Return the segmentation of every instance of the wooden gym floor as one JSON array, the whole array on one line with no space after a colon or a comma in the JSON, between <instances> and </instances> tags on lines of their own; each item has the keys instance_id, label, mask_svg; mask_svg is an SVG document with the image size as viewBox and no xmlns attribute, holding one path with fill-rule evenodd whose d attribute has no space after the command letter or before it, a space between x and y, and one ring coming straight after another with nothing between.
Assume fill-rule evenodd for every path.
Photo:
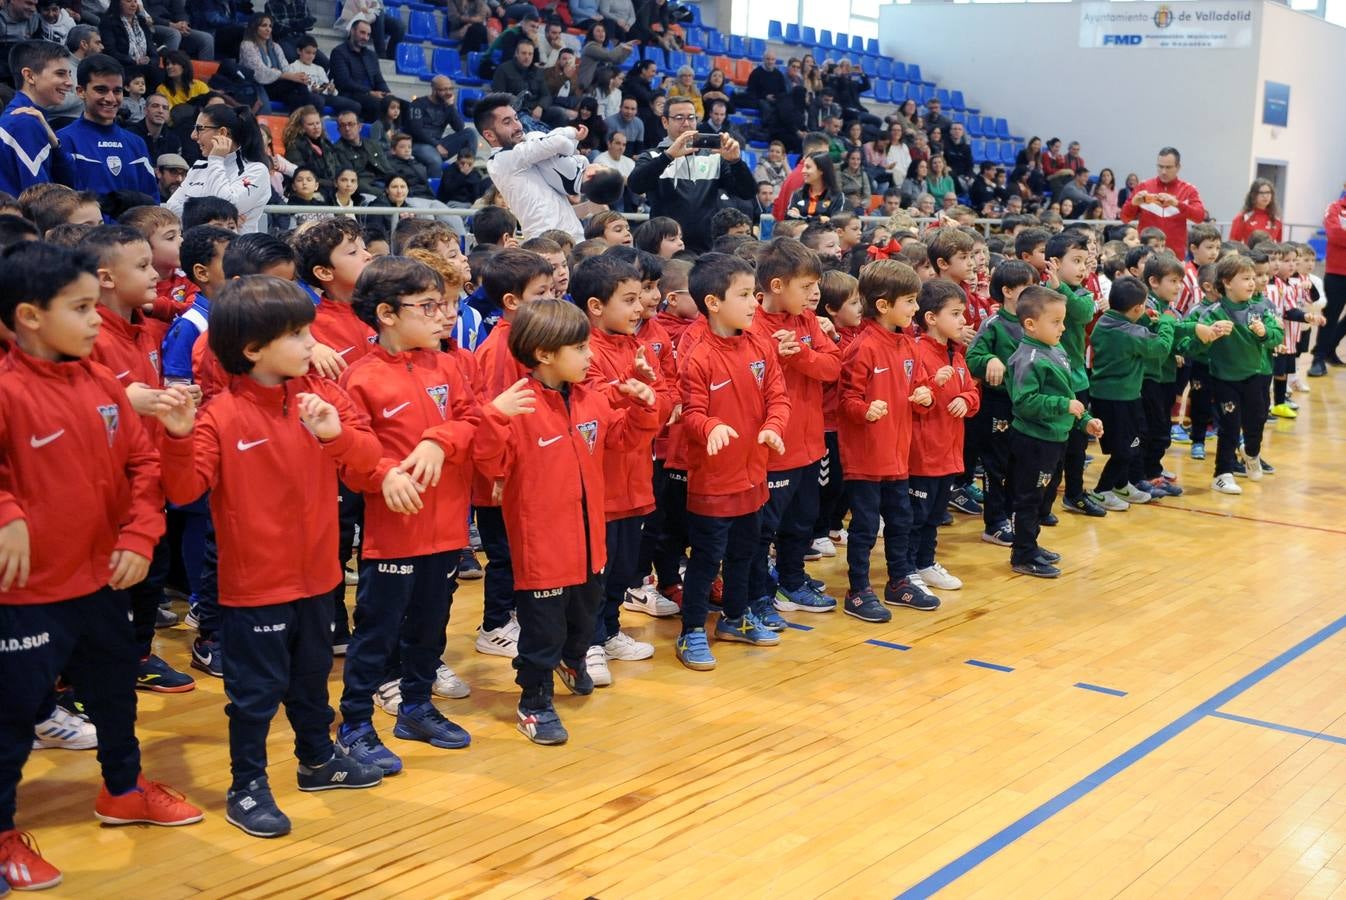
<instances>
[{"instance_id":1,"label":"wooden gym floor","mask_svg":"<svg viewBox=\"0 0 1346 900\"><path fill-rule=\"evenodd\" d=\"M980 524L963 517L941 532L941 560L968 583L933 614L896 610L889 626L871 626L841 615L803 616L775 650L717 644L718 671L694 674L673 660L676 623L625 613L625 628L658 646L651 662L613 664L616 685L583 699L558 691L558 708L573 738L564 748L534 747L514 729L515 690L507 660L475 654L471 639L480 615L480 581L460 589L449 634L448 661L473 687L470 699L437 703L474 735L470 750L453 752L391 738L391 719L376 711L376 723L407 769L369 792L297 793L287 723L279 717L271 735L272 784L295 832L274 842L249 838L223 821L228 769L222 682L202 676L190 695L140 695L145 770L207 808L205 823L182 829L100 828L90 812L99 777L93 752L35 752L20 791L20 820L67 879L51 896L88 897L813 897L1165 897L1346 895L1346 613L1340 601L1346 573L1343 461L1346 456L1346 374L1313 381L1298 420L1268 426L1265 453L1280 471L1234 498L1210 493L1210 463L1193 463L1184 446L1169 452L1187 495L1099 521L1067 516L1042 541L1065 555L1065 577L1049 583L1010 574L1005 551L979 542ZM186 666L190 633L181 627L159 634L159 653ZM841 558L810 565L837 594L845 588Z\"/></svg>"}]
</instances>

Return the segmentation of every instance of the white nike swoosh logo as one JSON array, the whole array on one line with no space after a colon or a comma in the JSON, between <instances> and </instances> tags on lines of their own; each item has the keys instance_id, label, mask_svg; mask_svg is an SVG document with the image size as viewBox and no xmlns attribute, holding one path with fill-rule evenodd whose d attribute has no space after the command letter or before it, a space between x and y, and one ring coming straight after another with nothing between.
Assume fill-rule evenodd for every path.
<instances>
[{"instance_id":1,"label":"white nike swoosh logo","mask_svg":"<svg viewBox=\"0 0 1346 900\"><path fill-rule=\"evenodd\" d=\"M394 416L399 412L410 404L409 400L391 409L385 407L382 411L383 418L390 418Z\"/></svg>"},{"instance_id":2,"label":"white nike swoosh logo","mask_svg":"<svg viewBox=\"0 0 1346 900\"><path fill-rule=\"evenodd\" d=\"M246 442L240 439L237 443L237 449L240 451L246 451L265 443L270 439L262 439L250 442Z\"/></svg>"},{"instance_id":3,"label":"white nike swoosh logo","mask_svg":"<svg viewBox=\"0 0 1346 900\"><path fill-rule=\"evenodd\" d=\"M538 446L544 448L562 439L562 436L556 436L545 440L541 438L538 439Z\"/></svg>"},{"instance_id":4,"label":"white nike swoosh logo","mask_svg":"<svg viewBox=\"0 0 1346 900\"><path fill-rule=\"evenodd\" d=\"M727 380L719 383L710 383L710 391L717 391L723 388L731 383L731 380Z\"/></svg>"},{"instance_id":5,"label":"white nike swoosh logo","mask_svg":"<svg viewBox=\"0 0 1346 900\"><path fill-rule=\"evenodd\" d=\"M354 350L356 347L352 346L339 351L337 351L337 355L343 357Z\"/></svg>"},{"instance_id":6,"label":"white nike swoosh logo","mask_svg":"<svg viewBox=\"0 0 1346 900\"><path fill-rule=\"evenodd\" d=\"M876 367L874 370L874 374L881 374L890 370L890 367Z\"/></svg>"},{"instance_id":7,"label":"white nike swoosh logo","mask_svg":"<svg viewBox=\"0 0 1346 900\"><path fill-rule=\"evenodd\" d=\"M65 429L61 429L56 432L40 439L35 435L30 438L30 446L35 449L43 447L51 443L59 438L65 433Z\"/></svg>"},{"instance_id":8,"label":"white nike swoosh logo","mask_svg":"<svg viewBox=\"0 0 1346 900\"><path fill-rule=\"evenodd\" d=\"M121 380L125 378L131 374L129 369L115 375L116 380Z\"/></svg>"}]
</instances>

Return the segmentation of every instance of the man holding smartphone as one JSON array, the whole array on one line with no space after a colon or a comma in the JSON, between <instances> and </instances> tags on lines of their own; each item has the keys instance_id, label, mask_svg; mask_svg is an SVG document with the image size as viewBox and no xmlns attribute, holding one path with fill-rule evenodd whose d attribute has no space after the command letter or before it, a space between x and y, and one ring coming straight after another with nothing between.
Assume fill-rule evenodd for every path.
<instances>
[{"instance_id":1,"label":"man holding smartphone","mask_svg":"<svg viewBox=\"0 0 1346 900\"><path fill-rule=\"evenodd\" d=\"M657 148L641 155L628 179L628 187L632 192L645 195L650 207L650 216L667 216L679 222L687 249L700 253L710 249L709 221L712 213L721 206L719 195L722 191L732 199L752 201L756 187L751 171L742 158L740 144L727 134L699 134L696 110L689 98L670 98L662 120L668 136Z\"/></svg>"}]
</instances>

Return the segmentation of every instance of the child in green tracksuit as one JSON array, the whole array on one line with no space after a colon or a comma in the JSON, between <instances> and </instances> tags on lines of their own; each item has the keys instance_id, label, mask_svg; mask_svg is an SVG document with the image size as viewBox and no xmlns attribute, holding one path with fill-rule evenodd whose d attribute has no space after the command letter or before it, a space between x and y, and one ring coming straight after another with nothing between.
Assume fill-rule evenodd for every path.
<instances>
[{"instance_id":1,"label":"child in green tracksuit","mask_svg":"<svg viewBox=\"0 0 1346 900\"><path fill-rule=\"evenodd\" d=\"M1264 373L1268 371L1268 348L1273 348L1283 340L1283 330L1274 310L1251 303L1258 284L1252 260L1242 256L1230 256L1218 264L1217 276L1222 298L1199 320L1204 324L1232 322L1230 334L1209 346L1209 365L1219 429L1213 490L1230 494L1243 493L1233 477L1239 434L1243 433L1246 473L1251 480L1260 480L1263 472L1259 458L1264 427L1267 386Z\"/></svg>"},{"instance_id":2,"label":"child in green tracksuit","mask_svg":"<svg viewBox=\"0 0 1346 900\"><path fill-rule=\"evenodd\" d=\"M1107 422L1107 434L1100 443L1109 457L1100 475L1094 499L1110 511L1125 511L1130 505L1148 502L1152 495L1130 481L1148 427L1142 384L1147 369L1171 359L1176 320L1171 316L1150 317L1146 304L1146 289L1139 279L1127 275L1113 282L1109 296L1109 309L1098 321L1092 333L1093 365L1091 381L1091 401L1093 410ZM1167 437L1168 423L1166 407L1163 425ZM1165 255L1164 259L1176 263L1176 259Z\"/></svg>"},{"instance_id":3,"label":"child in green tracksuit","mask_svg":"<svg viewBox=\"0 0 1346 900\"><path fill-rule=\"evenodd\" d=\"M1015 572L1049 578L1059 577L1059 555L1038 546L1037 539L1044 506L1048 511L1061 477L1061 460L1068 438L1077 431L1102 437L1104 423L1092 417L1076 393L1073 366L1060 342L1067 327L1067 304L1057 292L1033 285L1019 296L1017 310L1025 334L1022 343L1010 358L1006 379L1013 407L1010 474L1012 505L1015 523L1011 565Z\"/></svg>"}]
</instances>

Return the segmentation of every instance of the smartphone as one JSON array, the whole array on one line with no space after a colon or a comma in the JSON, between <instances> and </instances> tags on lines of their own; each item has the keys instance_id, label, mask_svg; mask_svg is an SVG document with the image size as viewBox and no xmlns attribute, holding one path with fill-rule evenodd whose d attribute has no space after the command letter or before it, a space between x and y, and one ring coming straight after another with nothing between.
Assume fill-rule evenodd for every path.
<instances>
[{"instance_id":1,"label":"smartphone","mask_svg":"<svg viewBox=\"0 0 1346 900\"><path fill-rule=\"evenodd\" d=\"M696 149L717 149L721 147L722 138L719 134L701 133L697 133L692 142L692 147Z\"/></svg>"}]
</instances>

